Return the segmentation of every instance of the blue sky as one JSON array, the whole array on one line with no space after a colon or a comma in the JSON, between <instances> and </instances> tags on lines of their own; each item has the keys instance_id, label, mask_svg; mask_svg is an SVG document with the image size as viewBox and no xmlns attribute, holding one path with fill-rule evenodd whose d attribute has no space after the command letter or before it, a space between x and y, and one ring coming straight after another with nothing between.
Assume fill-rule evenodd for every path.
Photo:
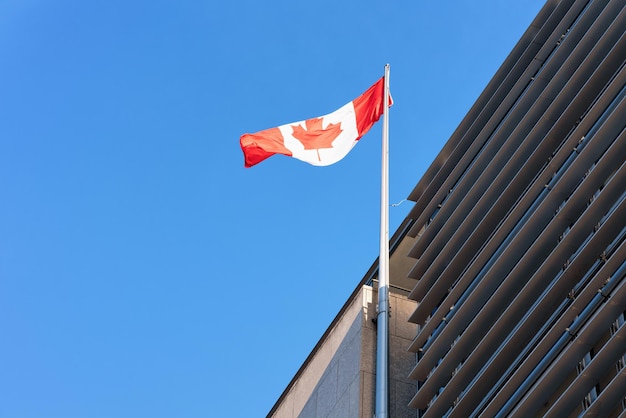
<instances>
[{"instance_id":1,"label":"blue sky","mask_svg":"<svg viewBox=\"0 0 626 418\"><path fill-rule=\"evenodd\" d=\"M375 125L346 158L334 166L319 168L280 155L244 170L239 135L328 113L354 99L382 75L384 64L390 62L393 105L390 115L390 201L405 199L542 6L544 1L317 1L74 1L6 0L0 3L0 350L0 418L63 417L264 417L378 254L380 124ZM392 234L412 207L407 202L390 210L390 226Z\"/></svg>"}]
</instances>

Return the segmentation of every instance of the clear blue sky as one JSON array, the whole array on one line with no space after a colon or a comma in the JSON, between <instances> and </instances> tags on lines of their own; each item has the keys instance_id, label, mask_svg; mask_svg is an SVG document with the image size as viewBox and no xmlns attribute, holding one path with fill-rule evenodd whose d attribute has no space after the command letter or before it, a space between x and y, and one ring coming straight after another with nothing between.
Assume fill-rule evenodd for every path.
<instances>
[{"instance_id":1,"label":"clear blue sky","mask_svg":"<svg viewBox=\"0 0 626 418\"><path fill-rule=\"evenodd\" d=\"M391 64L391 89L395 102L390 115L390 201L405 199L545 2L541 1L276 1L76 1L7 0L0 2L0 346L0 418L157 417L264 417L378 254L380 123L374 127L345 159L322 169L280 155L244 170L239 135L328 113L355 98L382 75L385 62ZM406 203L391 209L391 233L412 208Z\"/></svg>"}]
</instances>

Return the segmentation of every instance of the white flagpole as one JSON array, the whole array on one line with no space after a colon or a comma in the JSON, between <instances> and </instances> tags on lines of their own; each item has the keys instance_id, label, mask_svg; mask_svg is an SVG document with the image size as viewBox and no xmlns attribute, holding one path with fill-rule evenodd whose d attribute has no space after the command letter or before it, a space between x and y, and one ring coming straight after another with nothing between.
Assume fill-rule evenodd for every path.
<instances>
[{"instance_id":1,"label":"white flagpole","mask_svg":"<svg viewBox=\"0 0 626 418\"><path fill-rule=\"evenodd\" d=\"M376 368L376 418L388 418L389 386L389 318L390 314L389 305L389 227L388 210L389 206L388 187L388 128L389 76L390 66L386 63L384 75L384 87L382 147L381 197L380 218L380 247L378 277L379 282L378 287L377 341Z\"/></svg>"}]
</instances>

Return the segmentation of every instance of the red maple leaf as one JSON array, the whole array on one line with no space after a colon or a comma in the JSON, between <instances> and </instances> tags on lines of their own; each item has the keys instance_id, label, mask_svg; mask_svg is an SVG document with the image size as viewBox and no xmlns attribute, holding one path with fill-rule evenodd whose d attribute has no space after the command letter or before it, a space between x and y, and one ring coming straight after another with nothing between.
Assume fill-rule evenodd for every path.
<instances>
[{"instance_id":1,"label":"red maple leaf","mask_svg":"<svg viewBox=\"0 0 626 418\"><path fill-rule=\"evenodd\" d=\"M318 159L321 161L319 153L319 149L332 148L332 142L339 136L342 131L341 126L341 121L337 124L330 124L324 129L322 124L323 117L306 120L306 129L299 125L292 125L293 132L292 135L294 137L302 143L305 149L314 149L318 150Z\"/></svg>"}]
</instances>

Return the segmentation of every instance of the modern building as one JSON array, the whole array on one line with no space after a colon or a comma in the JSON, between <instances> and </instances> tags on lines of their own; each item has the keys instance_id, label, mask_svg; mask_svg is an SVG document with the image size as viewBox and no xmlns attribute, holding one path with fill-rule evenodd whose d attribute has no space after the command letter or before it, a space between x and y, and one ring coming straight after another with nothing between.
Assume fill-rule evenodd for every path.
<instances>
[{"instance_id":1,"label":"modern building","mask_svg":"<svg viewBox=\"0 0 626 418\"><path fill-rule=\"evenodd\" d=\"M390 417L494 417L569 416L626 417L626 111L626 2L622 0L549 0L539 13L409 196L415 206L391 240ZM270 412L271 417L374 417L376 274L376 261Z\"/></svg>"}]
</instances>

